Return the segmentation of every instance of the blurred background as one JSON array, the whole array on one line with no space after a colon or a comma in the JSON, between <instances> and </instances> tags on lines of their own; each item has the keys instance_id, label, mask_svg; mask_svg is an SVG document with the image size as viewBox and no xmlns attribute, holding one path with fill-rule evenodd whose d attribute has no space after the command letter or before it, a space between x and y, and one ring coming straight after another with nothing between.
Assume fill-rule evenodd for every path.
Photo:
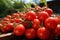
<instances>
[{"instance_id":1,"label":"blurred background","mask_svg":"<svg viewBox=\"0 0 60 40\"><path fill-rule=\"evenodd\" d=\"M27 7L28 8L29 8L33 5L31 4L36 4L40 6L43 6L45 4L41 1L43 0L0 0L0 18L1 18L7 15L7 14L11 14L18 11L23 11L23 8ZM60 0L46 0L48 5L48 7L52 8L54 11L54 13L60 13Z\"/></svg>"}]
</instances>

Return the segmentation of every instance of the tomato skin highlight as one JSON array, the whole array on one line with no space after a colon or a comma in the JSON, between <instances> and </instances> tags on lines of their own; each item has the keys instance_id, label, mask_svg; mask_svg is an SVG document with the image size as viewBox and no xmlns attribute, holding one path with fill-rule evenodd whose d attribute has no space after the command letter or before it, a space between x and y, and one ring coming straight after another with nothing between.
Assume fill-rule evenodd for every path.
<instances>
[{"instance_id":1,"label":"tomato skin highlight","mask_svg":"<svg viewBox=\"0 0 60 40\"><path fill-rule=\"evenodd\" d=\"M45 22L45 26L46 28L54 30L57 26L59 23L59 21L57 17L50 17L46 19Z\"/></svg>"},{"instance_id":2,"label":"tomato skin highlight","mask_svg":"<svg viewBox=\"0 0 60 40\"><path fill-rule=\"evenodd\" d=\"M24 20L22 18L18 18L15 20L16 23L20 23Z\"/></svg>"},{"instance_id":3,"label":"tomato skin highlight","mask_svg":"<svg viewBox=\"0 0 60 40\"><path fill-rule=\"evenodd\" d=\"M17 25L14 29L14 34L17 36L22 36L25 32L25 27L21 24Z\"/></svg>"},{"instance_id":4,"label":"tomato skin highlight","mask_svg":"<svg viewBox=\"0 0 60 40\"><path fill-rule=\"evenodd\" d=\"M9 18L6 18L6 17L1 20L5 21L9 21Z\"/></svg>"},{"instance_id":5,"label":"tomato skin highlight","mask_svg":"<svg viewBox=\"0 0 60 40\"><path fill-rule=\"evenodd\" d=\"M33 22L33 24L40 24L40 20L39 19L35 19L31 22Z\"/></svg>"},{"instance_id":6,"label":"tomato skin highlight","mask_svg":"<svg viewBox=\"0 0 60 40\"><path fill-rule=\"evenodd\" d=\"M36 18L36 13L32 11L30 11L26 13L26 20L30 20L30 21Z\"/></svg>"},{"instance_id":7,"label":"tomato skin highlight","mask_svg":"<svg viewBox=\"0 0 60 40\"><path fill-rule=\"evenodd\" d=\"M0 24L0 27L4 26L2 25L4 24Z\"/></svg>"},{"instance_id":8,"label":"tomato skin highlight","mask_svg":"<svg viewBox=\"0 0 60 40\"><path fill-rule=\"evenodd\" d=\"M32 22L32 28L33 28L37 30L40 26L40 20L38 19L34 19Z\"/></svg>"},{"instance_id":9,"label":"tomato skin highlight","mask_svg":"<svg viewBox=\"0 0 60 40\"><path fill-rule=\"evenodd\" d=\"M7 18L11 19L13 17L11 15L7 15Z\"/></svg>"},{"instance_id":10,"label":"tomato skin highlight","mask_svg":"<svg viewBox=\"0 0 60 40\"><path fill-rule=\"evenodd\" d=\"M32 27L31 29L27 29L25 33L26 38L29 39L34 39L36 36L36 29L35 31Z\"/></svg>"},{"instance_id":11,"label":"tomato skin highlight","mask_svg":"<svg viewBox=\"0 0 60 40\"><path fill-rule=\"evenodd\" d=\"M45 18L46 20L49 16L49 14L47 12L43 11L41 11L38 16L38 19L41 21L45 21Z\"/></svg>"},{"instance_id":12,"label":"tomato skin highlight","mask_svg":"<svg viewBox=\"0 0 60 40\"><path fill-rule=\"evenodd\" d=\"M38 38L43 39L48 39L50 34L50 32L44 27L40 27L42 28L38 28L37 33Z\"/></svg>"},{"instance_id":13,"label":"tomato skin highlight","mask_svg":"<svg viewBox=\"0 0 60 40\"><path fill-rule=\"evenodd\" d=\"M50 17L53 13L53 10L49 8L46 8L45 10L49 15Z\"/></svg>"},{"instance_id":14,"label":"tomato skin highlight","mask_svg":"<svg viewBox=\"0 0 60 40\"><path fill-rule=\"evenodd\" d=\"M60 24L58 24L55 30L55 34L59 36L60 36Z\"/></svg>"}]
</instances>

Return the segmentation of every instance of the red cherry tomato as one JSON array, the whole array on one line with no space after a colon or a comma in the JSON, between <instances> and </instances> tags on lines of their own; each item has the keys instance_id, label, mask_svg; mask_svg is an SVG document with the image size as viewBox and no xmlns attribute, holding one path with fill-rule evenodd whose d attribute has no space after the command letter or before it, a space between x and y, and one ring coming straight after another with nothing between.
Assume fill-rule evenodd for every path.
<instances>
[{"instance_id":1,"label":"red cherry tomato","mask_svg":"<svg viewBox=\"0 0 60 40\"><path fill-rule=\"evenodd\" d=\"M53 14L53 10L49 8L46 8L45 11L51 16Z\"/></svg>"},{"instance_id":2,"label":"red cherry tomato","mask_svg":"<svg viewBox=\"0 0 60 40\"><path fill-rule=\"evenodd\" d=\"M10 23L6 25L7 27L6 31L7 30L8 31L12 31L14 27L14 23Z\"/></svg>"},{"instance_id":3,"label":"red cherry tomato","mask_svg":"<svg viewBox=\"0 0 60 40\"><path fill-rule=\"evenodd\" d=\"M49 29L53 29L52 30L56 28L59 23L59 19L56 17L50 17L46 19L45 23L45 27Z\"/></svg>"},{"instance_id":4,"label":"red cherry tomato","mask_svg":"<svg viewBox=\"0 0 60 40\"><path fill-rule=\"evenodd\" d=\"M35 19L31 22L33 22L33 24L40 24L40 20L39 19Z\"/></svg>"},{"instance_id":5,"label":"red cherry tomato","mask_svg":"<svg viewBox=\"0 0 60 40\"><path fill-rule=\"evenodd\" d=\"M41 11L38 16L38 19L42 21L46 21L44 20L46 19L50 16L49 15L47 12L43 11Z\"/></svg>"},{"instance_id":6,"label":"red cherry tomato","mask_svg":"<svg viewBox=\"0 0 60 40\"><path fill-rule=\"evenodd\" d=\"M7 27L5 26L4 25L1 29L1 31L5 33L6 32L8 31L6 31Z\"/></svg>"},{"instance_id":7,"label":"red cherry tomato","mask_svg":"<svg viewBox=\"0 0 60 40\"><path fill-rule=\"evenodd\" d=\"M37 30L40 26L40 24L33 24L32 27L33 28Z\"/></svg>"},{"instance_id":8,"label":"red cherry tomato","mask_svg":"<svg viewBox=\"0 0 60 40\"><path fill-rule=\"evenodd\" d=\"M2 25L3 23L4 25L9 23L7 22L9 21L2 21Z\"/></svg>"},{"instance_id":9,"label":"red cherry tomato","mask_svg":"<svg viewBox=\"0 0 60 40\"><path fill-rule=\"evenodd\" d=\"M34 39L36 36L36 31L35 30L31 28L32 29L27 29L25 33L26 38L30 39Z\"/></svg>"},{"instance_id":10,"label":"red cherry tomato","mask_svg":"<svg viewBox=\"0 0 60 40\"><path fill-rule=\"evenodd\" d=\"M50 34L50 32L44 27L42 27L37 30L37 34L38 38L43 39L48 39Z\"/></svg>"},{"instance_id":11,"label":"red cherry tomato","mask_svg":"<svg viewBox=\"0 0 60 40\"><path fill-rule=\"evenodd\" d=\"M10 19L11 24L12 23L16 21L14 19Z\"/></svg>"},{"instance_id":12,"label":"red cherry tomato","mask_svg":"<svg viewBox=\"0 0 60 40\"><path fill-rule=\"evenodd\" d=\"M0 24L0 27L4 26L2 25L4 24Z\"/></svg>"},{"instance_id":13,"label":"red cherry tomato","mask_svg":"<svg viewBox=\"0 0 60 40\"><path fill-rule=\"evenodd\" d=\"M0 31L1 29L3 26L4 25L0 24Z\"/></svg>"},{"instance_id":14,"label":"red cherry tomato","mask_svg":"<svg viewBox=\"0 0 60 40\"><path fill-rule=\"evenodd\" d=\"M25 27L21 24L17 25L14 29L14 34L17 36L22 36L25 32Z\"/></svg>"},{"instance_id":15,"label":"red cherry tomato","mask_svg":"<svg viewBox=\"0 0 60 40\"><path fill-rule=\"evenodd\" d=\"M14 18L10 19L11 24L12 23L15 22L18 18Z\"/></svg>"},{"instance_id":16,"label":"red cherry tomato","mask_svg":"<svg viewBox=\"0 0 60 40\"><path fill-rule=\"evenodd\" d=\"M6 26L1 27L2 32L7 32L12 31L14 27L13 24L14 23L9 23L11 24L7 24Z\"/></svg>"},{"instance_id":17,"label":"red cherry tomato","mask_svg":"<svg viewBox=\"0 0 60 40\"><path fill-rule=\"evenodd\" d=\"M22 18L18 18L14 21L17 23L21 23L23 21Z\"/></svg>"},{"instance_id":18,"label":"red cherry tomato","mask_svg":"<svg viewBox=\"0 0 60 40\"><path fill-rule=\"evenodd\" d=\"M16 18L18 18L20 15L16 13L15 12L12 16Z\"/></svg>"},{"instance_id":19,"label":"red cherry tomato","mask_svg":"<svg viewBox=\"0 0 60 40\"><path fill-rule=\"evenodd\" d=\"M58 24L55 30L56 35L59 35L60 37L60 25Z\"/></svg>"},{"instance_id":20,"label":"red cherry tomato","mask_svg":"<svg viewBox=\"0 0 60 40\"><path fill-rule=\"evenodd\" d=\"M11 19L13 17L11 15L7 15L7 18Z\"/></svg>"},{"instance_id":21,"label":"red cherry tomato","mask_svg":"<svg viewBox=\"0 0 60 40\"><path fill-rule=\"evenodd\" d=\"M9 18L6 18L6 17L1 20L5 21L9 21Z\"/></svg>"},{"instance_id":22,"label":"red cherry tomato","mask_svg":"<svg viewBox=\"0 0 60 40\"><path fill-rule=\"evenodd\" d=\"M36 18L36 13L32 11L30 11L26 13L26 19L28 20L32 20Z\"/></svg>"}]
</instances>

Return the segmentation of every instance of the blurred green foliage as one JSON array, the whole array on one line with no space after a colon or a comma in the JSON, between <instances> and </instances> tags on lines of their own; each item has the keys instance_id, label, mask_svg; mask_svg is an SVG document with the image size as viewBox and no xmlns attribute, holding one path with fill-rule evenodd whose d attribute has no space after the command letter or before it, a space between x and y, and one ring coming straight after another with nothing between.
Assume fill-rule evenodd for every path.
<instances>
[{"instance_id":1,"label":"blurred green foliage","mask_svg":"<svg viewBox=\"0 0 60 40\"><path fill-rule=\"evenodd\" d=\"M27 11L24 9L31 8L31 3L24 4L26 3L22 0L0 0L0 18L1 18L9 14L11 14L17 11Z\"/></svg>"},{"instance_id":2,"label":"blurred green foliage","mask_svg":"<svg viewBox=\"0 0 60 40\"><path fill-rule=\"evenodd\" d=\"M7 14L11 14L17 10L18 8L18 10L23 8L23 3L17 1L13 3L12 2L11 0L0 0L0 18L1 18L7 15Z\"/></svg>"}]
</instances>

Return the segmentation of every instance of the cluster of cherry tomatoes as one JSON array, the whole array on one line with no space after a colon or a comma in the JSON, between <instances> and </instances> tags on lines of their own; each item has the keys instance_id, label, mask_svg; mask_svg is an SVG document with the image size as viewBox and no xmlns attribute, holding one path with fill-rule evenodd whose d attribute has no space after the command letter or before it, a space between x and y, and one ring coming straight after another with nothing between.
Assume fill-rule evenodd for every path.
<instances>
[{"instance_id":1,"label":"cluster of cherry tomatoes","mask_svg":"<svg viewBox=\"0 0 60 40\"><path fill-rule=\"evenodd\" d=\"M38 8L36 10L39 9L39 10L38 10L39 12L36 12L36 11L32 11L32 10L25 13L17 12L17 13L14 13L12 15L8 15L0 20L0 29L3 33L10 32L12 31L14 33L14 35L16 35L16 36L22 36L22 35L25 35L25 36L27 39L33 39L37 37L40 39L44 40L44 39L48 39L49 40L49 39L53 39L55 36L60 36L60 25L59 25L60 24L60 21L58 17L54 16L53 17L51 16L53 14L53 10L49 8L45 8L41 10L41 8L40 9ZM40 12L39 10L41 10ZM37 14L39 14L37 15Z\"/></svg>"}]
</instances>

